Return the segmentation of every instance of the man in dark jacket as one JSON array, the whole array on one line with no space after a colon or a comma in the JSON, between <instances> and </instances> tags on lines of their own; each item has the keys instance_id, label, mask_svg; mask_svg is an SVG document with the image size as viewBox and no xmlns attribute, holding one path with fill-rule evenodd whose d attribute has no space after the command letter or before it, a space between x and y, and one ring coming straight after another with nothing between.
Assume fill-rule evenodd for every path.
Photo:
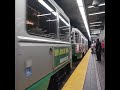
<instances>
[{"instance_id":1,"label":"man in dark jacket","mask_svg":"<svg viewBox=\"0 0 120 90\"><path fill-rule=\"evenodd\" d=\"M101 43L98 38L96 44L96 49L97 61L101 61Z\"/></svg>"}]
</instances>

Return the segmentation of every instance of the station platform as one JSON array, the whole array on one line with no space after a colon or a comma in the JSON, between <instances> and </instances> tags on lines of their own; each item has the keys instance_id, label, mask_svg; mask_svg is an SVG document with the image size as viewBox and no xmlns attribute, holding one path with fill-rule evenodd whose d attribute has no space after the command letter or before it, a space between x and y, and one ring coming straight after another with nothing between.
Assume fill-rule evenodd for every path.
<instances>
[{"instance_id":1,"label":"station platform","mask_svg":"<svg viewBox=\"0 0 120 90\"><path fill-rule=\"evenodd\" d=\"M101 61L96 61L96 54L91 54L91 49L88 50L88 51L81 61L76 68L67 81L64 85L61 90L105 90L105 60L104 55L101 55Z\"/></svg>"}]
</instances>

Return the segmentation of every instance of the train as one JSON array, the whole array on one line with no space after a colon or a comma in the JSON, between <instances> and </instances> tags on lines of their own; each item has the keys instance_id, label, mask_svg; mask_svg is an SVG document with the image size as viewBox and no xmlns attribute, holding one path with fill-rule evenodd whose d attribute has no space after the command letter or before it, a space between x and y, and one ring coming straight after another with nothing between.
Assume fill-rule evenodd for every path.
<instances>
[{"instance_id":1,"label":"train","mask_svg":"<svg viewBox=\"0 0 120 90\"><path fill-rule=\"evenodd\" d=\"M84 55L85 55L88 50L88 41L86 37L82 34L78 28L73 28L75 27L72 28L71 37L72 51L72 58L73 62L78 60L82 59Z\"/></svg>"},{"instance_id":2,"label":"train","mask_svg":"<svg viewBox=\"0 0 120 90\"><path fill-rule=\"evenodd\" d=\"M81 37L79 44L77 43L72 43L73 40L72 40L71 36L74 31L74 27L73 29L70 24L70 20L63 10L60 8L54 0L15 0L15 90L52 90L56 89L57 90L61 83L64 79L70 72L72 68L72 64L73 62L72 57L77 55L76 54L72 55L74 50L78 51L74 53L79 53L80 52L85 54L87 52L88 48L87 39L81 34L80 33ZM78 55L78 59L81 58L81 54L80 56ZM76 49L73 50L74 44Z\"/></svg>"}]
</instances>

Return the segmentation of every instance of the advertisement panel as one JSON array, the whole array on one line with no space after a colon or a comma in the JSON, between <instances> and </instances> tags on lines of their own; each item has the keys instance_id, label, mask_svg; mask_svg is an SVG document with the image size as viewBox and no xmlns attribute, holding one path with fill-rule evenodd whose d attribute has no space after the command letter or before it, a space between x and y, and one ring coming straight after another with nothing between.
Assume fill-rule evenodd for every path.
<instances>
[{"instance_id":1,"label":"advertisement panel","mask_svg":"<svg viewBox=\"0 0 120 90\"><path fill-rule=\"evenodd\" d=\"M67 47L54 47L54 68L61 64L67 60L69 60L70 56L69 52L70 50L69 49L71 48Z\"/></svg>"}]
</instances>

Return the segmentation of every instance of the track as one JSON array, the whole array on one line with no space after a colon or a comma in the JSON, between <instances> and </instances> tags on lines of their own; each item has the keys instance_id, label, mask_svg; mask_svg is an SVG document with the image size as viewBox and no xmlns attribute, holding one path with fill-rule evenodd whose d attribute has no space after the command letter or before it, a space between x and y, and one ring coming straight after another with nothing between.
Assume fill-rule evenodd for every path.
<instances>
[{"instance_id":1,"label":"track","mask_svg":"<svg viewBox=\"0 0 120 90\"><path fill-rule=\"evenodd\" d=\"M67 77L62 83L62 84L59 88L58 90L61 90L64 85L71 75L76 68L80 62L82 60L79 60L75 62L72 64L72 69L70 73Z\"/></svg>"}]
</instances>

